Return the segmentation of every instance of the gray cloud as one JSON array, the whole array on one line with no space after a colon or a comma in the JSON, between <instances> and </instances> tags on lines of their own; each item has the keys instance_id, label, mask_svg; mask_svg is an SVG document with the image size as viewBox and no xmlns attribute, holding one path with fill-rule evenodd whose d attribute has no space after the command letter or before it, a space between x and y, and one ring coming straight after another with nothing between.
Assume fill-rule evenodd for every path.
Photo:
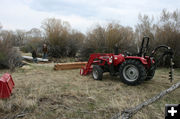
<instances>
[{"instance_id":1,"label":"gray cloud","mask_svg":"<svg viewBox=\"0 0 180 119\"><path fill-rule=\"evenodd\" d=\"M180 5L180 1L178 0L121 0L66 0L12 0L1 0L0 9L0 21L4 28L13 29L29 29L35 27L40 27L42 20L49 17L53 17L68 21L72 26L72 27L84 32L94 24L98 23L103 24L107 22L115 20L120 22L123 25L128 25L133 27L138 21L138 13L145 14L150 15L150 16L154 15L155 17L159 16L161 11L165 8L170 11L176 10Z\"/></svg>"},{"instance_id":2,"label":"gray cloud","mask_svg":"<svg viewBox=\"0 0 180 119\"><path fill-rule=\"evenodd\" d=\"M77 2L61 0L50 0L52 1L46 0L37 0L39 1L33 0L30 5L31 8L35 10L47 12L54 12L58 14L67 15L73 15L75 14L80 16L89 17L96 15L96 8L91 5L90 5L86 2L81 2L77 0Z\"/></svg>"}]
</instances>

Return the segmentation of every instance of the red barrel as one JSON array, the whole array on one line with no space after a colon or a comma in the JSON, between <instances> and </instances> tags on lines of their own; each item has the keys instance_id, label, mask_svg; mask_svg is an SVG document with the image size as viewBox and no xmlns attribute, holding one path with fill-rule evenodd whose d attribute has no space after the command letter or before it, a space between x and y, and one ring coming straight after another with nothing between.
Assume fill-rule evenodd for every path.
<instances>
[{"instance_id":1,"label":"red barrel","mask_svg":"<svg viewBox=\"0 0 180 119\"><path fill-rule=\"evenodd\" d=\"M11 75L7 73L5 73L0 79L0 98L9 98L12 92L12 88L13 89L15 85Z\"/></svg>"}]
</instances>

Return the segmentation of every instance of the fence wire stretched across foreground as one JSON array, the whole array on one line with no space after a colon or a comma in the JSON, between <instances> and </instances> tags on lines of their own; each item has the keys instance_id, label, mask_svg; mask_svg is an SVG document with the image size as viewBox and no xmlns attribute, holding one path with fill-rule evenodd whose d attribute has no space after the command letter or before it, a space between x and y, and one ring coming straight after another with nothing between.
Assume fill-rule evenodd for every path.
<instances>
[{"instance_id":1,"label":"fence wire stretched across foreground","mask_svg":"<svg viewBox=\"0 0 180 119\"><path fill-rule=\"evenodd\" d=\"M140 104L134 107L123 111L118 113L111 118L112 119L128 119L130 118L144 107L149 105L160 99L164 96L171 92L180 87L180 80L179 82L173 85L169 88L161 92L155 96Z\"/></svg>"}]
</instances>

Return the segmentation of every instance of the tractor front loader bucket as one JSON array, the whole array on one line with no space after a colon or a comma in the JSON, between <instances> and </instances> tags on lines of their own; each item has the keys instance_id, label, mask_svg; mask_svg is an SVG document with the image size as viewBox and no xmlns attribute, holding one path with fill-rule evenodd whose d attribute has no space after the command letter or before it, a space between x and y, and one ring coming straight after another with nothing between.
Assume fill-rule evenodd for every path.
<instances>
[{"instance_id":1,"label":"tractor front loader bucket","mask_svg":"<svg viewBox=\"0 0 180 119\"><path fill-rule=\"evenodd\" d=\"M3 98L9 98L12 92L12 88L13 89L15 85L13 80L10 74L7 73L3 75L0 79L0 99Z\"/></svg>"}]
</instances>

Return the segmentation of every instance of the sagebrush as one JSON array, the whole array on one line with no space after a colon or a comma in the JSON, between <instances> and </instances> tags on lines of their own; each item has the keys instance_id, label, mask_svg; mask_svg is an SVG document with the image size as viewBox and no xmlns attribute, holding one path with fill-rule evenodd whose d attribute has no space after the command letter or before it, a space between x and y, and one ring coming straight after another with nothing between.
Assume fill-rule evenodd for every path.
<instances>
[{"instance_id":1,"label":"sagebrush","mask_svg":"<svg viewBox=\"0 0 180 119\"><path fill-rule=\"evenodd\" d=\"M14 48L9 41L3 40L1 41L0 42L0 69L7 68L11 68L9 69L14 70L14 68L22 65L21 61L22 59L20 54L17 49L18 48Z\"/></svg>"}]
</instances>

